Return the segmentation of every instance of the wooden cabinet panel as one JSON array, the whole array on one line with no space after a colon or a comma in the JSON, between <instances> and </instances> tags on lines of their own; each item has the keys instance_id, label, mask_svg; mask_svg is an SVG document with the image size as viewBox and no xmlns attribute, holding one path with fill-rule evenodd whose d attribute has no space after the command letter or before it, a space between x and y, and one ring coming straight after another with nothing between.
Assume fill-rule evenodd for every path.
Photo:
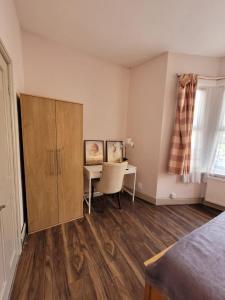
<instances>
[{"instance_id":1,"label":"wooden cabinet panel","mask_svg":"<svg viewBox=\"0 0 225 300\"><path fill-rule=\"evenodd\" d=\"M36 231L58 224L58 213L57 184L56 148L56 110L56 101L28 95L21 95L21 102L22 124L24 156L25 170L26 193L28 213L28 227L30 233Z\"/></svg>"},{"instance_id":2,"label":"wooden cabinet panel","mask_svg":"<svg viewBox=\"0 0 225 300\"><path fill-rule=\"evenodd\" d=\"M83 105L66 102L56 101L56 110L57 144L58 177L58 189L59 211L59 222L62 223L83 216Z\"/></svg>"}]
</instances>

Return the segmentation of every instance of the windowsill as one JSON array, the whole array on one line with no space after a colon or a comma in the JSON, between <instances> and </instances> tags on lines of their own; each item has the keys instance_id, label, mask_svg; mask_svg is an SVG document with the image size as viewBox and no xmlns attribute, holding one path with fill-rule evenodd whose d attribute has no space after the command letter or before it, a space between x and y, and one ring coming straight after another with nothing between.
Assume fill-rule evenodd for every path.
<instances>
[{"instance_id":1,"label":"windowsill","mask_svg":"<svg viewBox=\"0 0 225 300\"><path fill-rule=\"evenodd\" d=\"M221 181L225 181L225 175L214 174L210 174L209 173L208 178Z\"/></svg>"}]
</instances>

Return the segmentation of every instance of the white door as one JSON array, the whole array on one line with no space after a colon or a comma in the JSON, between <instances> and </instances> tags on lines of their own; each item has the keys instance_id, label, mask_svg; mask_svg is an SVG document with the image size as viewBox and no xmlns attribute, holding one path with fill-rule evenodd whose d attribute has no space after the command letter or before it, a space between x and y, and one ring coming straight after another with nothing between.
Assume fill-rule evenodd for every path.
<instances>
[{"instance_id":1,"label":"white door","mask_svg":"<svg viewBox=\"0 0 225 300\"><path fill-rule=\"evenodd\" d=\"M9 293L15 271L18 258L18 241L16 213L15 185L13 173L13 154L12 133L12 129L10 107L8 69L6 63L0 53L0 300L8 298Z\"/></svg>"}]
</instances>

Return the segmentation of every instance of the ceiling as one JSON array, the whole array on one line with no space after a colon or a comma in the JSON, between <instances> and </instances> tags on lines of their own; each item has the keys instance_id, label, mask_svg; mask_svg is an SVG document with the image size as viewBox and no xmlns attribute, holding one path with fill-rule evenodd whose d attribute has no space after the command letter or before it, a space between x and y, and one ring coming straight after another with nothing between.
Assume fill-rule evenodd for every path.
<instances>
[{"instance_id":1,"label":"ceiling","mask_svg":"<svg viewBox=\"0 0 225 300\"><path fill-rule=\"evenodd\" d=\"M213 56L225 56L225 39L223 34L225 26L225 0L112 0L15 0L18 13L22 28L25 30L56 41L84 52L106 60L126 66L133 66L166 51Z\"/></svg>"}]
</instances>

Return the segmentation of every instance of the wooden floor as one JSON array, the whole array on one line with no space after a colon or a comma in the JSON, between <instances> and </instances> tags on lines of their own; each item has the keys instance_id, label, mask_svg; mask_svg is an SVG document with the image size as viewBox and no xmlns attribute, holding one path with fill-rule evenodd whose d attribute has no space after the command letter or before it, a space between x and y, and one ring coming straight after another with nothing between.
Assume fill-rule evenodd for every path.
<instances>
[{"instance_id":1,"label":"wooden floor","mask_svg":"<svg viewBox=\"0 0 225 300\"><path fill-rule=\"evenodd\" d=\"M84 219L62 225L31 235L26 242L20 259L11 298L16 300L25 299L35 299L40 300L49 299L88 299L133 299L137 300L143 299L144 283L144 261L173 243L177 240L214 217L219 213L215 210L201 205L167 206L156 207L139 200L132 204L128 195L124 194L121 202L123 210L118 210L115 203L108 198L105 204L104 212L100 211L103 203L100 198L95 200L95 209L91 215L85 214Z\"/></svg>"}]
</instances>

